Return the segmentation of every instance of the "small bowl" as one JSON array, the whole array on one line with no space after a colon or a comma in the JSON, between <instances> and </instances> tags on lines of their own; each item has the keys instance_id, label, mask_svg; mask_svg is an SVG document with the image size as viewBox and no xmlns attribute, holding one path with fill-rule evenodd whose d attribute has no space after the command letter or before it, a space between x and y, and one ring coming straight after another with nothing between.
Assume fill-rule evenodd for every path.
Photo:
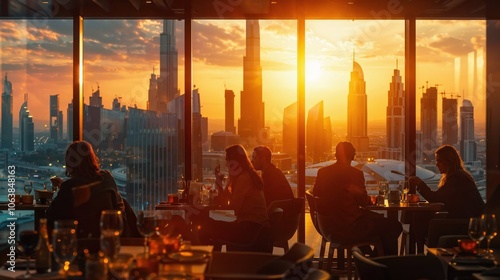
<instances>
[{"instance_id":1,"label":"small bowl","mask_svg":"<svg viewBox=\"0 0 500 280\"><path fill-rule=\"evenodd\" d=\"M409 203L418 203L420 200L420 196L417 194L408 194L408 199Z\"/></svg>"},{"instance_id":2,"label":"small bowl","mask_svg":"<svg viewBox=\"0 0 500 280\"><path fill-rule=\"evenodd\" d=\"M25 194L26 195L22 195L21 199L21 203L27 205L32 205L34 200L33 195L29 195Z\"/></svg>"}]
</instances>

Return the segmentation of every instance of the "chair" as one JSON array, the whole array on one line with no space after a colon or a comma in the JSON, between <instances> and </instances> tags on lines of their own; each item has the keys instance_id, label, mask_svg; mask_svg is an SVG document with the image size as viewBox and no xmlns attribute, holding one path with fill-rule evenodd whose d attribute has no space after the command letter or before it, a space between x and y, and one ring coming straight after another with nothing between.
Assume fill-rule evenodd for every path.
<instances>
[{"instance_id":1,"label":"chair","mask_svg":"<svg viewBox=\"0 0 500 280\"><path fill-rule=\"evenodd\" d=\"M270 225L263 225L259 230L254 239L247 243L237 243L225 240L215 240L215 247L220 249L222 245L226 245L226 250L229 251L260 252L268 253L272 253L273 247L272 231L278 225L284 211L280 208L275 208L269 215Z\"/></svg>"},{"instance_id":2,"label":"chair","mask_svg":"<svg viewBox=\"0 0 500 280\"><path fill-rule=\"evenodd\" d=\"M438 247L438 241L441 236L450 235L468 235L468 227L469 219L432 219L429 222L428 235L426 244L428 248Z\"/></svg>"},{"instance_id":3,"label":"chair","mask_svg":"<svg viewBox=\"0 0 500 280\"><path fill-rule=\"evenodd\" d=\"M305 192L305 194L309 207L311 220L317 232L320 233L319 227L317 221L317 211L316 204L314 200L314 197L310 189ZM321 241L319 256L318 268L322 268L323 266L323 261L325 252L326 244L329 242L322 236L321 235L322 240Z\"/></svg>"},{"instance_id":4,"label":"chair","mask_svg":"<svg viewBox=\"0 0 500 280\"><path fill-rule=\"evenodd\" d=\"M445 268L439 259L432 255L418 255L396 256L387 256L372 258L371 259L365 256L357 246L352 247L352 253L356 266L356 270L361 280L369 279L372 280L388 280L392 279L403 280L425 279L432 280L444 280L446 277Z\"/></svg>"},{"instance_id":5,"label":"chair","mask_svg":"<svg viewBox=\"0 0 500 280\"><path fill-rule=\"evenodd\" d=\"M276 247L283 248L286 253L289 249L288 241L292 238L298 228L300 217L304 208L304 198L295 198L291 199L274 201L269 205L268 209L268 213L271 218L272 211L277 208L281 208L283 212L280 220L272 226L273 246Z\"/></svg>"},{"instance_id":6,"label":"chair","mask_svg":"<svg viewBox=\"0 0 500 280\"><path fill-rule=\"evenodd\" d=\"M329 280L331 279L331 275L327 272L323 270L319 269L311 269L304 279L302 280Z\"/></svg>"}]
</instances>

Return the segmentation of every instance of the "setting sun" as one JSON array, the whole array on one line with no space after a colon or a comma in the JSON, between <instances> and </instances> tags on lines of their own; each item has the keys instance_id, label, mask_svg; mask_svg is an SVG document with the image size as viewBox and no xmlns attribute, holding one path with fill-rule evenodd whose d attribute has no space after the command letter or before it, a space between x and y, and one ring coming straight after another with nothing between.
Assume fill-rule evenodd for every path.
<instances>
[{"instance_id":1,"label":"setting sun","mask_svg":"<svg viewBox=\"0 0 500 280\"><path fill-rule=\"evenodd\" d=\"M321 62L316 60L307 60L306 63L306 70L305 68L306 76L306 81L311 82L319 80L321 76L323 71Z\"/></svg>"}]
</instances>

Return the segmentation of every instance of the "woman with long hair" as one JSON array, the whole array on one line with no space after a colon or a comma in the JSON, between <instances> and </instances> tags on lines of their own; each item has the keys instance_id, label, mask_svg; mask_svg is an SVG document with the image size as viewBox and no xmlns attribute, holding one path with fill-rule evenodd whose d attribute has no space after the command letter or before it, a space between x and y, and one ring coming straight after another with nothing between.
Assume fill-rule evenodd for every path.
<instances>
[{"instance_id":1,"label":"woman with long hair","mask_svg":"<svg viewBox=\"0 0 500 280\"><path fill-rule=\"evenodd\" d=\"M200 221L201 227L199 233L200 242L209 244L220 243L228 242L226 243L249 244L256 236L262 227L268 223L267 209L263 191L263 183L259 175L255 170L244 148L240 145L234 145L226 148L226 164L228 171L228 179L225 190L222 186L222 176L218 167L216 170L216 183L218 190L219 196L228 198L222 204L226 205L235 212L236 220L232 222L219 221L211 219L204 221Z\"/></svg>"},{"instance_id":2,"label":"woman with long hair","mask_svg":"<svg viewBox=\"0 0 500 280\"><path fill-rule=\"evenodd\" d=\"M54 221L58 220L73 219L78 221L77 234L79 238L87 238L91 237L96 238L100 236L100 227L99 223L102 210L114 209L122 211L124 218L124 236L139 236L135 224L135 215L130 207L127 203L121 196L118 191L116 183L110 172L100 169L99 160L90 144L84 141L74 141L68 147L65 155L66 175L70 178L64 181L60 178L56 178L51 180L59 189L58 194L52 202L46 212L49 228L53 227Z\"/></svg>"},{"instance_id":3,"label":"woman with long hair","mask_svg":"<svg viewBox=\"0 0 500 280\"><path fill-rule=\"evenodd\" d=\"M432 190L425 182L418 177L414 176L409 178L411 189L415 189L429 202L442 202L446 208L442 210L447 212L445 219L467 219L471 217L477 217L482 214L485 204L480 194L473 178L470 173L466 170L457 150L452 146L448 145L444 145L435 150L435 164L442 176L436 190ZM423 247L424 240L428 233L428 221L434 217L431 215L414 213L414 217L412 226L415 233L416 239L418 246Z\"/></svg>"}]
</instances>

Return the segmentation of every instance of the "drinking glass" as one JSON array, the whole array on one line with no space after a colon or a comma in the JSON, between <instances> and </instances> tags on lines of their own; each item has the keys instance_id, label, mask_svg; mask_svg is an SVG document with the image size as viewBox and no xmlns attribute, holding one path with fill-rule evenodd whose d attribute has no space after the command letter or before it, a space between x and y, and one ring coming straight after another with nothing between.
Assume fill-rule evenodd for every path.
<instances>
[{"instance_id":1,"label":"drinking glass","mask_svg":"<svg viewBox=\"0 0 500 280\"><path fill-rule=\"evenodd\" d=\"M122 212L119 210L104 210L101 212L100 225L100 229L101 233L100 240L100 246L101 250L106 258L110 259L114 259L118 254L120 250L120 236L123 230L123 221Z\"/></svg>"},{"instance_id":2,"label":"drinking glass","mask_svg":"<svg viewBox=\"0 0 500 280\"><path fill-rule=\"evenodd\" d=\"M144 255L147 256L147 252L149 237L156 233L157 222L156 219L155 211L151 210L143 210L138 213L137 222L137 227L139 232L143 237L144 235Z\"/></svg>"},{"instance_id":3,"label":"drinking glass","mask_svg":"<svg viewBox=\"0 0 500 280\"><path fill-rule=\"evenodd\" d=\"M486 232L485 224L484 219L476 217L472 217L474 218L470 218L469 223L468 231L470 238L474 240L476 243L476 251L479 252L479 245L481 241L485 238Z\"/></svg>"},{"instance_id":4,"label":"drinking glass","mask_svg":"<svg viewBox=\"0 0 500 280\"><path fill-rule=\"evenodd\" d=\"M408 194L410 189L409 182L405 180L401 180L403 181L399 181L399 187L402 192L402 196L401 201L403 203L407 203L408 201Z\"/></svg>"},{"instance_id":5,"label":"drinking glass","mask_svg":"<svg viewBox=\"0 0 500 280\"><path fill-rule=\"evenodd\" d=\"M25 181L24 184L24 191L26 195L27 195L31 194L32 188L32 182L30 181Z\"/></svg>"},{"instance_id":6,"label":"drinking glass","mask_svg":"<svg viewBox=\"0 0 500 280\"><path fill-rule=\"evenodd\" d=\"M182 178L178 180L177 185L177 189L178 199L179 203L184 202L185 202L184 197L184 192L186 188L186 181Z\"/></svg>"},{"instance_id":7,"label":"drinking glass","mask_svg":"<svg viewBox=\"0 0 500 280\"><path fill-rule=\"evenodd\" d=\"M381 195L385 197L383 198L387 198L387 195L389 190L389 186L388 181L378 181L379 193Z\"/></svg>"},{"instance_id":8,"label":"drinking glass","mask_svg":"<svg viewBox=\"0 0 500 280\"><path fill-rule=\"evenodd\" d=\"M53 229L52 234L52 243L54 256L56 261L62 268L59 273L67 277L71 262L76 258L77 254L77 238L75 229L67 228L61 228L59 229Z\"/></svg>"},{"instance_id":9,"label":"drinking glass","mask_svg":"<svg viewBox=\"0 0 500 280\"><path fill-rule=\"evenodd\" d=\"M495 214L483 214L481 218L484 220L485 230L486 231L485 236L487 239L487 247L486 252L484 256L488 258L492 258L493 256L493 252L490 248L490 243L493 238L497 235L497 223Z\"/></svg>"},{"instance_id":10,"label":"drinking glass","mask_svg":"<svg viewBox=\"0 0 500 280\"><path fill-rule=\"evenodd\" d=\"M38 241L39 235L38 237L38 232L34 230L24 230L26 231L21 231L19 234L19 240L17 243L17 247L20 252L27 258L26 267L27 265L26 272L23 276L23 278L29 278L31 277L30 270L30 260L36 249Z\"/></svg>"}]
</instances>

